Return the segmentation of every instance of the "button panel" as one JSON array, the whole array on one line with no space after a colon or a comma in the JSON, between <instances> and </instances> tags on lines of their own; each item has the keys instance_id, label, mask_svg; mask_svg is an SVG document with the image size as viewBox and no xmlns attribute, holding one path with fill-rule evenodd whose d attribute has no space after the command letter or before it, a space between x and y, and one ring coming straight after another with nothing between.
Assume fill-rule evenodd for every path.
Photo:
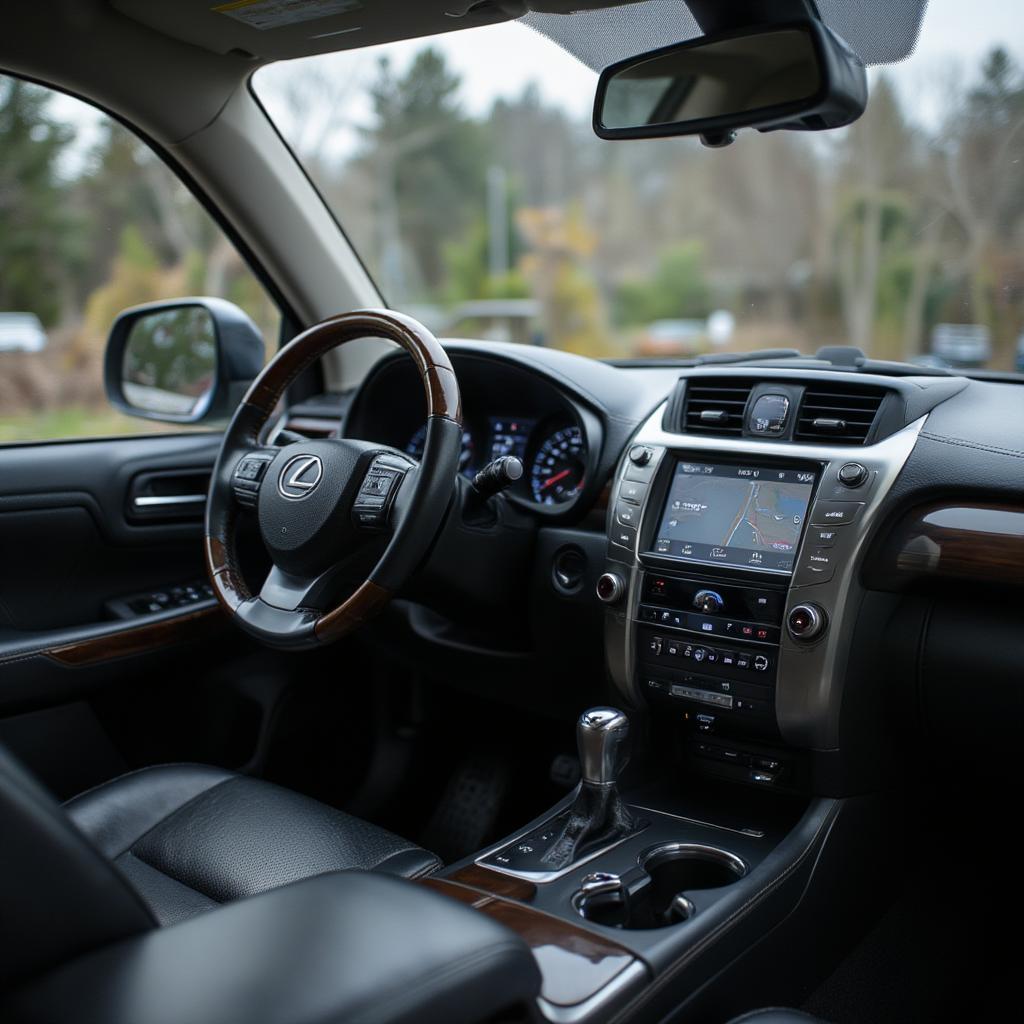
<instances>
[{"instance_id":1,"label":"button panel","mask_svg":"<svg viewBox=\"0 0 1024 1024\"><path fill-rule=\"evenodd\" d=\"M851 524L856 520L864 506L864 502L829 500L817 500L811 510L810 525L815 527L824 526L838 526Z\"/></svg>"},{"instance_id":2,"label":"button panel","mask_svg":"<svg viewBox=\"0 0 1024 1024\"><path fill-rule=\"evenodd\" d=\"M778 644L781 630L777 627L755 622L747 622L653 605L644 604L639 607L638 615L639 621L690 631L707 636L732 638L754 643Z\"/></svg>"}]
</instances>

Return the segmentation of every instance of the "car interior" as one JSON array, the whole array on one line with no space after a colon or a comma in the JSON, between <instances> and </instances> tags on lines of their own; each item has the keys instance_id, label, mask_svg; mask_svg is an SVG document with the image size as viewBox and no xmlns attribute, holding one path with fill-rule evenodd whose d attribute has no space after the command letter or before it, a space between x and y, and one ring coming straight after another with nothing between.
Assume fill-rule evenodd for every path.
<instances>
[{"instance_id":1,"label":"car interior","mask_svg":"<svg viewBox=\"0 0 1024 1024\"><path fill-rule=\"evenodd\" d=\"M354 1022L794 1024L1000 1020L1015 1012L1021 900L998 824L1014 808L1024 704L1024 375L998 369L883 358L849 343L612 359L538 343L436 336L413 307L390 302L251 82L264 65L438 36L472 49L475 32L520 19L599 71L589 131L615 152L681 136L723 158L743 131L752 149L788 132L819 144L863 115L873 83L864 66L910 54L927 2L527 0L238 0L234 1L40 0L5 11L0 73L86 102L142 139L228 239L280 315L275 337L232 300L182 283L147 302L114 304L95 369L110 408L133 418L138 433L0 444L0 1021L117 1024L296 1024ZM685 8L689 34L654 34L664 9ZM1008 153L1024 139L1022 104L1002 135ZM17 229L0 176L0 235ZM1013 279L1003 307L1021 313L1024 278Z\"/></svg>"}]
</instances>

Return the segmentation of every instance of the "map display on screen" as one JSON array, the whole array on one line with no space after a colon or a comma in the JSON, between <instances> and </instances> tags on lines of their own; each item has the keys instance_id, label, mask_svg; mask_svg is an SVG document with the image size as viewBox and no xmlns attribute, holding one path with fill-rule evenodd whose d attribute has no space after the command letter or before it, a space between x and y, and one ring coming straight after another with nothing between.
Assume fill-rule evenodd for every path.
<instances>
[{"instance_id":1,"label":"map display on screen","mask_svg":"<svg viewBox=\"0 0 1024 1024\"><path fill-rule=\"evenodd\" d=\"M652 549L657 554L696 562L791 573L815 480L814 472L802 470L732 466L682 461L678 462Z\"/></svg>"}]
</instances>

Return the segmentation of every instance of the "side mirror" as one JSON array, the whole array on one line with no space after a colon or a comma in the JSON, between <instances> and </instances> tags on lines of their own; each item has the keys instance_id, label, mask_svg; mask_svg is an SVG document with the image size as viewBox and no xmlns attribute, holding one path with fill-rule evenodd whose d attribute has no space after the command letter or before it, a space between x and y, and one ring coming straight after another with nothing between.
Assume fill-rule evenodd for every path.
<instances>
[{"instance_id":1,"label":"side mirror","mask_svg":"<svg viewBox=\"0 0 1024 1024\"><path fill-rule=\"evenodd\" d=\"M256 377L264 365L264 343L261 334L246 314L234 304L220 299L199 297L152 303L131 308L119 314L110 331L105 354L104 371L106 393L112 405L128 415L173 423L188 424L224 419L234 410L251 381Z\"/></svg>"},{"instance_id":2,"label":"side mirror","mask_svg":"<svg viewBox=\"0 0 1024 1024\"><path fill-rule=\"evenodd\" d=\"M606 68L599 77L593 119L595 134L606 139L699 135L707 146L729 145L739 128L820 130L849 124L862 114L867 101L867 81L864 66L842 40L817 20L709 35L621 61Z\"/></svg>"}]
</instances>

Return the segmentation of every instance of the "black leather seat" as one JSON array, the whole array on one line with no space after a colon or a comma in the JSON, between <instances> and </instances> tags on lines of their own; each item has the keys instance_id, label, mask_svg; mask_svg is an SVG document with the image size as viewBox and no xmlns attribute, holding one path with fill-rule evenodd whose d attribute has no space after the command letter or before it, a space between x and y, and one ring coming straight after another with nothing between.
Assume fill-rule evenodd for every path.
<instances>
[{"instance_id":1,"label":"black leather seat","mask_svg":"<svg viewBox=\"0 0 1024 1024\"><path fill-rule=\"evenodd\" d=\"M442 865L436 856L381 828L276 785L209 766L184 764L153 767L129 773L72 799L63 806L74 824L123 874L161 925L171 924L230 901L270 890L300 879L337 870L370 870L411 878L423 877Z\"/></svg>"},{"instance_id":2,"label":"black leather seat","mask_svg":"<svg viewBox=\"0 0 1024 1024\"><path fill-rule=\"evenodd\" d=\"M0 1021L12 1024L301 1024L416 1024L424 1020L471 1024L495 1020L534 1021L541 976L527 943L492 918L428 888L392 875L424 873L438 860L404 840L286 790L220 770L195 766L164 767L133 773L81 796L63 808L0 746ZM376 871L334 870L364 865Z\"/></svg>"}]
</instances>

